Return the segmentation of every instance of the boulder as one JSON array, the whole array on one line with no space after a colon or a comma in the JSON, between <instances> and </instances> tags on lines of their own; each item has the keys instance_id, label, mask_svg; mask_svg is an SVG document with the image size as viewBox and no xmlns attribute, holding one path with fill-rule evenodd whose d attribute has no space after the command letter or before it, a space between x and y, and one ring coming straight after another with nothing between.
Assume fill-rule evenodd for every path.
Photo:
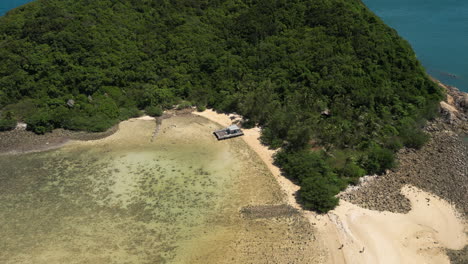
<instances>
[{"instance_id":1,"label":"boulder","mask_svg":"<svg viewBox=\"0 0 468 264\"><path fill-rule=\"evenodd\" d=\"M15 130L24 131L27 129L27 124L22 122L18 122L15 128Z\"/></svg>"},{"instance_id":2,"label":"boulder","mask_svg":"<svg viewBox=\"0 0 468 264\"><path fill-rule=\"evenodd\" d=\"M320 115L328 117L331 116L331 113L329 109L326 109L320 113L322 114Z\"/></svg>"},{"instance_id":3,"label":"boulder","mask_svg":"<svg viewBox=\"0 0 468 264\"><path fill-rule=\"evenodd\" d=\"M440 111L444 119L449 123L453 123L457 118L456 113L458 113L458 110L453 106L443 101L441 102L440 103Z\"/></svg>"},{"instance_id":4,"label":"boulder","mask_svg":"<svg viewBox=\"0 0 468 264\"><path fill-rule=\"evenodd\" d=\"M468 93L465 93L462 98L460 105L466 110L468 110Z\"/></svg>"},{"instance_id":5,"label":"boulder","mask_svg":"<svg viewBox=\"0 0 468 264\"><path fill-rule=\"evenodd\" d=\"M75 102L73 99L69 99L67 102L67 106L71 107L72 108L74 106Z\"/></svg>"}]
</instances>

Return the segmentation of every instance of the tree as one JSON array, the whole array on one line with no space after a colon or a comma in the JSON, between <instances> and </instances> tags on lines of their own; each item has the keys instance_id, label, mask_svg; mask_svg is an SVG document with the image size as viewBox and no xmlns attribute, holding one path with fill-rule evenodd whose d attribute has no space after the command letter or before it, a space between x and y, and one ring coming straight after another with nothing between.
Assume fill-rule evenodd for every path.
<instances>
[{"instance_id":1,"label":"tree","mask_svg":"<svg viewBox=\"0 0 468 264\"><path fill-rule=\"evenodd\" d=\"M161 107L159 106L149 106L145 108L145 110L146 114L153 117L158 117L162 115L163 113L163 111Z\"/></svg>"},{"instance_id":2,"label":"tree","mask_svg":"<svg viewBox=\"0 0 468 264\"><path fill-rule=\"evenodd\" d=\"M312 210L322 213L325 213L335 208L338 204L338 200L335 196L339 191L337 187L331 184L327 183L327 180L321 177L311 177L304 180L301 184L301 188L299 191L299 198L305 209Z\"/></svg>"},{"instance_id":3,"label":"tree","mask_svg":"<svg viewBox=\"0 0 468 264\"><path fill-rule=\"evenodd\" d=\"M394 153L403 146L420 148L428 138L420 131L426 119L432 118L443 92L427 76L409 44L371 12L359 0L231 1L137 1L131 0L99 1L51 0L33 2L16 12L11 12L0 19L0 110L13 110L17 119L25 119L35 133L44 133L54 128L94 131L103 131L125 118L139 115L139 110L146 109L151 115L160 115L159 106L163 109L188 102L226 112L236 112L246 117L246 126L260 125L263 129L262 141L274 148L284 148L277 161L287 176L301 183L307 178L324 177L327 185L342 189L344 183L352 182L364 173L378 173L395 166ZM358 162L337 168L326 166L337 159L330 154L337 151L346 151L359 158ZM327 154L310 152L311 142L327 148ZM67 105L71 99L76 103Z\"/></svg>"},{"instance_id":4,"label":"tree","mask_svg":"<svg viewBox=\"0 0 468 264\"><path fill-rule=\"evenodd\" d=\"M26 121L28 130L30 130L38 134L44 134L48 132L52 131L53 127L50 114L47 110L41 110L27 118Z\"/></svg>"},{"instance_id":5,"label":"tree","mask_svg":"<svg viewBox=\"0 0 468 264\"><path fill-rule=\"evenodd\" d=\"M383 173L387 169L391 169L396 166L394 153L391 150L383 148L376 144L372 144L366 151L362 158L360 163L366 170L368 174L379 174Z\"/></svg>"},{"instance_id":6,"label":"tree","mask_svg":"<svg viewBox=\"0 0 468 264\"><path fill-rule=\"evenodd\" d=\"M4 115L4 119L3 117L2 119L0 115L0 131L6 131L11 130L15 128L17 123L15 119L14 121L13 114L11 111L7 111Z\"/></svg>"}]
</instances>

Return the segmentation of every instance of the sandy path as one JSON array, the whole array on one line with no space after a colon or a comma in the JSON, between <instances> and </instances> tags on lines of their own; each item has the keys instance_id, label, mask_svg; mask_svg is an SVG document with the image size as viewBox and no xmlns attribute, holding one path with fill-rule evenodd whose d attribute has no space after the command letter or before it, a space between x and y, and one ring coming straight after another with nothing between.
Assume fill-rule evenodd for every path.
<instances>
[{"instance_id":1,"label":"sandy path","mask_svg":"<svg viewBox=\"0 0 468 264\"><path fill-rule=\"evenodd\" d=\"M328 263L450 263L443 248L462 249L467 242L465 221L458 218L454 208L444 200L410 186L405 186L401 191L411 201L412 209L408 214L398 214L387 212L381 212L364 209L342 200L336 209L323 216L307 211L301 211L318 230L322 245L328 249L329 254ZM245 134L242 138L260 157L268 167L286 194L289 204L296 208L300 208L293 195L300 188L282 176L279 169L273 165L273 152L259 142L260 128L243 129ZM204 117L223 126L230 126L233 121L230 117L238 120L238 116L219 114L211 110L207 110L203 112L195 112L194 114Z\"/></svg>"}]
</instances>

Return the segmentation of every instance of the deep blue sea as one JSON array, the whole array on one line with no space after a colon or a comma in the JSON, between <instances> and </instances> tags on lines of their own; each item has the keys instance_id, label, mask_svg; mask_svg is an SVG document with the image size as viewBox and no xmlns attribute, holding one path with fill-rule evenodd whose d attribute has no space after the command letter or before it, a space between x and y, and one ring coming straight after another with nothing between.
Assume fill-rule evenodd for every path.
<instances>
[{"instance_id":1,"label":"deep blue sea","mask_svg":"<svg viewBox=\"0 0 468 264\"><path fill-rule=\"evenodd\" d=\"M366 5L389 25L397 30L401 36L410 42L416 52L418 57L425 67L428 73L447 84L455 86L468 93L468 0L362 0ZM33 0L0 0L0 16L9 10Z\"/></svg>"},{"instance_id":2,"label":"deep blue sea","mask_svg":"<svg viewBox=\"0 0 468 264\"><path fill-rule=\"evenodd\" d=\"M34 0L0 0L0 16L2 16L8 11L14 8L33 1Z\"/></svg>"},{"instance_id":3,"label":"deep blue sea","mask_svg":"<svg viewBox=\"0 0 468 264\"><path fill-rule=\"evenodd\" d=\"M389 25L397 30L401 36L410 42L418 57L426 69L428 73L445 83L457 87L468 93L468 0L362 0L366 5Z\"/></svg>"}]
</instances>

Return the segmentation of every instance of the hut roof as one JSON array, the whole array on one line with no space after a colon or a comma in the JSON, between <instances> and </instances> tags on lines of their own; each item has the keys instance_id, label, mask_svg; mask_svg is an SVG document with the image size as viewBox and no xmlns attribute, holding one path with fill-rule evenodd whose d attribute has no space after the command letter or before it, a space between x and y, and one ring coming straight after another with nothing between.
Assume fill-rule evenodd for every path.
<instances>
[{"instance_id":1,"label":"hut roof","mask_svg":"<svg viewBox=\"0 0 468 264\"><path fill-rule=\"evenodd\" d=\"M236 125L232 125L227 128L230 130L239 130L240 128Z\"/></svg>"}]
</instances>

